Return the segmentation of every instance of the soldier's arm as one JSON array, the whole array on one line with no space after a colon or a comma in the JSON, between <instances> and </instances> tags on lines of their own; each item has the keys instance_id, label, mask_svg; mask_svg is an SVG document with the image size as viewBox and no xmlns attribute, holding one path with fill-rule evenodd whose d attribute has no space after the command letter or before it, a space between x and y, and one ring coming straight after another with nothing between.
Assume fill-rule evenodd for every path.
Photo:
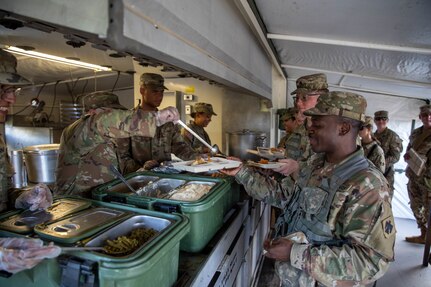
<instances>
[{"instance_id":1,"label":"soldier's arm","mask_svg":"<svg viewBox=\"0 0 431 287\"><path fill-rule=\"evenodd\" d=\"M337 239L345 240L334 244L315 245L294 243L290 256L292 265L309 273L312 277L328 286L334 286L334 282L346 280L354 281L361 285L365 285L371 282L370 279L375 280L382 276L388 268L390 262L394 260L395 227L391 208L388 197L388 190L386 180L364 179L359 186L350 187L353 194L346 196L346 202L342 207L334 207L340 209L336 215L335 229L334 233Z\"/></svg>"},{"instance_id":2,"label":"soldier's arm","mask_svg":"<svg viewBox=\"0 0 431 287\"><path fill-rule=\"evenodd\" d=\"M198 154L185 139L181 134L179 127L175 124L174 129L172 136L172 140L171 143L172 151L176 156L184 160L188 160L195 159Z\"/></svg>"},{"instance_id":3,"label":"soldier's arm","mask_svg":"<svg viewBox=\"0 0 431 287\"><path fill-rule=\"evenodd\" d=\"M127 110L114 110L114 109L109 112L105 112L98 115L97 124L99 131L105 136L113 138L124 138L134 136L139 136L152 137L155 135L156 127L156 114L152 112L146 112L140 109L135 111Z\"/></svg>"},{"instance_id":4,"label":"soldier's arm","mask_svg":"<svg viewBox=\"0 0 431 287\"><path fill-rule=\"evenodd\" d=\"M394 164L399 161L402 150L403 152L402 140L396 135L394 135L393 139L390 141L389 150L387 155L385 159L386 163L386 167L392 166Z\"/></svg>"},{"instance_id":5,"label":"soldier's arm","mask_svg":"<svg viewBox=\"0 0 431 287\"><path fill-rule=\"evenodd\" d=\"M239 183L243 185L247 193L252 197L274 206L281 208L283 208L290 199L293 193L294 183L291 177L286 177L278 179L260 174L253 167L243 166L240 170L235 176L235 178Z\"/></svg>"}]
</instances>

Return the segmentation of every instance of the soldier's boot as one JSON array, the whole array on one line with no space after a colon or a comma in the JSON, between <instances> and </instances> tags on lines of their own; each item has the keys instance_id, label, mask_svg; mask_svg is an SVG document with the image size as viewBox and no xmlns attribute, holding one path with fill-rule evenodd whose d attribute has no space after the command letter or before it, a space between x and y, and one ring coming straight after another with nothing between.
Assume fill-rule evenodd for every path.
<instances>
[{"instance_id":1,"label":"soldier's boot","mask_svg":"<svg viewBox=\"0 0 431 287\"><path fill-rule=\"evenodd\" d=\"M426 234L426 228L421 228L421 235L417 236L406 237L405 239L407 242L421 244L425 244Z\"/></svg>"}]
</instances>

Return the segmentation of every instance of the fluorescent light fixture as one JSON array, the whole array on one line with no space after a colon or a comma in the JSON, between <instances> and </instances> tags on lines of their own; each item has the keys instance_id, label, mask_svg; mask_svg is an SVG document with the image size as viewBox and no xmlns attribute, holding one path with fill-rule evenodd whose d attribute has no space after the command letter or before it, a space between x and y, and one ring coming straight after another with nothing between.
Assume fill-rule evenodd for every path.
<instances>
[{"instance_id":1,"label":"fluorescent light fixture","mask_svg":"<svg viewBox=\"0 0 431 287\"><path fill-rule=\"evenodd\" d=\"M40 59L59 63L74 66L93 70L98 71L111 71L112 69L108 67L104 67L99 65L92 64L80 61L74 60L69 59L48 54L32 51L25 50L17 47L11 46L5 46L4 49L5 50L12 53L31 57Z\"/></svg>"}]
</instances>

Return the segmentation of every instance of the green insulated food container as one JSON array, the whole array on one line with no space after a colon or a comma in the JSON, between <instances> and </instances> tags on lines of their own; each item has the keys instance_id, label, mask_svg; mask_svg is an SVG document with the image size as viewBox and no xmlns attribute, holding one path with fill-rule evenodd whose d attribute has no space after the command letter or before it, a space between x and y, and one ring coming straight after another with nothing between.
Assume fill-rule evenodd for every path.
<instances>
[{"instance_id":1,"label":"green insulated food container","mask_svg":"<svg viewBox=\"0 0 431 287\"><path fill-rule=\"evenodd\" d=\"M170 213L180 213L187 216L190 221L190 232L181 240L180 249L187 252L200 252L208 243L215 234L223 225L223 218L238 200L238 192L231 191L232 181L223 178L186 174L168 174L149 172L137 172L126 175L126 180L137 190L137 194L129 192L125 184L118 180L112 181L93 190L93 198L103 201L109 201L126 203L141 208L145 209ZM195 197L181 196L181 192L188 192L195 191L201 187L205 190L201 197ZM140 184L142 177L157 177L158 179L147 184ZM234 196L232 192L236 193Z\"/></svg>"},{"instance_id":2,"label":"green insulated food container","mask_svg":"<svg viewBox=\"0 0 431 287\"><path fill-rule=\"evenodd\" d=\"M35 227L41 237L66 248L58 258L44 260L33 269L21 271L8 278L0 277L0 286L38 286L42 287L59 286L122 286L126 287L143 286L166 287L172 286L177 280L178 275L179 253L180 240L189 232L189 220L185 215L163 213L124 205L88 200L92 205L87 209L67 216L51 223L39 225ZM123 236L128 236L130 232L139 228L152 230L151 237L130 252L123 254L108 254L104 251L91 251L75 250L73 248L106 246L108 240L114 241ZM108 226L101 222L102 228L96 227L97 232L88 232L88 222L95 220L100 220L100 214L106 212L107 217L122 214L120 219ZM55 230L55 226L66 227L70 224L84 225L84 229L81 235L78 229ZM65 239L68 232L73 240Z\"/></svg>"}]
</instances>

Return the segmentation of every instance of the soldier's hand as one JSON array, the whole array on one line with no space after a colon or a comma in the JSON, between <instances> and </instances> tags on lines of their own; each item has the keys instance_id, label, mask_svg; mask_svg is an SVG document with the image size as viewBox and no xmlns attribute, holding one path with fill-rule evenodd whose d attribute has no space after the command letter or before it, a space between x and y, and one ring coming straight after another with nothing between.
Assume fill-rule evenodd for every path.
<instances>
[{"instance_id":1,"label":"soldier's hand","mask_svg":"<svg viewBox=\"0 0 431 287\"><path fill-rule=\"evenodd\" d=\"M156 117L156 125L159 126L160 126L168 122L173 122L179 120L179 114L178 110L174 107L168 107L166 108L161 110L157 112Z\"/></svg>"},{"instance_id":2,"label":"soldier's hand","mask_svg":"<svg viewBox=\"0 0 431 287\"><path fill-rule=\"evenodd\" d=\"M298 162L292 159L280 159L279 162L284 164L281 167L273 169L275 171L284 175L285 176L287 176L295 172L299 169L299 165Z\"/></svg>"},{"instance_id":3,"label":"soldier's hand","mask_svg":"<svg viewBox=\"0 0 431 287\"><path fill-rule=\"evenodd\" d=\"M158 166L159 166L159 162L155 160L149 160L145 162L143 166L144 170L150 170Z\"/></svg>"},{"instance_id":4,"label":"soldier's hand","mask_svg":"<svg viewBox=\"0 0 431 287\"><path fill-rule=\"evenodd\" d=\"M290 261L290 254L293 243L291 240L284 238L276 238L278 239L269 240L265 240L264 245L265 246L263 246L266 251L265 256L279 261Z\"/></svg>"},{"instance_id":5,"label":"soldier's hand","mask_svg":"<svg viewBox=\"0 0 431 287\"><path fill-rule=\"evenodd\" d=\"M224 169L220 170L220 172L227 175L234 176L239 172L242 166L242 164L240 164L239 167L230 169ZM229 160L241 161L241 159L234 157L227 157L228 161Z\"/></svg>"}]
</instances>

